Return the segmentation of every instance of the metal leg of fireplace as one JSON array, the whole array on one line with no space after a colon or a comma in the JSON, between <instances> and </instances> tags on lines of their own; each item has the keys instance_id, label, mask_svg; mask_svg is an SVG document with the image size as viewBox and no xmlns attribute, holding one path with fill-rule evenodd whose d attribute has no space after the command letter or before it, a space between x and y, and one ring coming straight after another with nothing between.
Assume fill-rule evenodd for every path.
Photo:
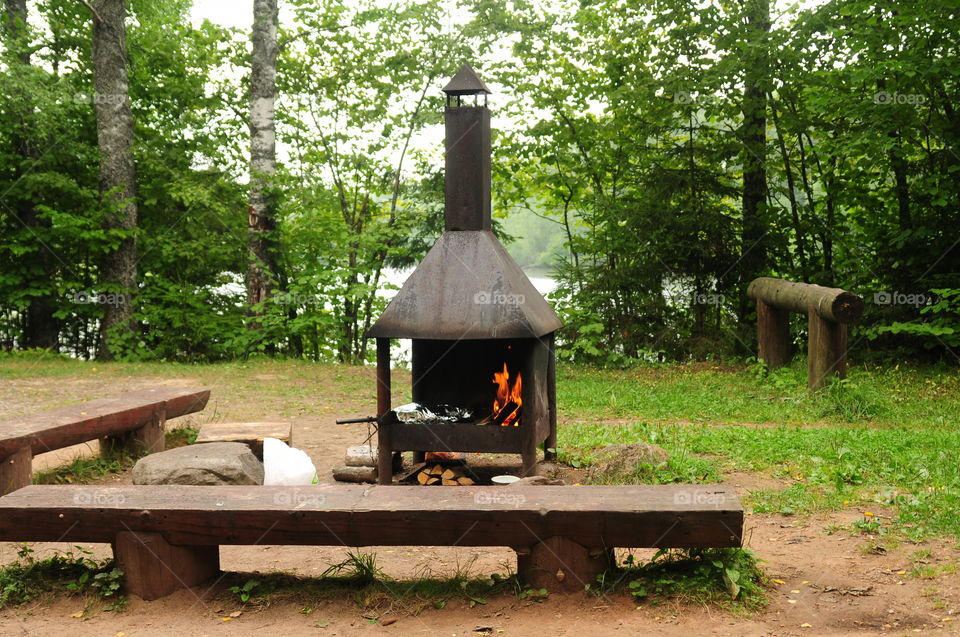
<instances>
[{"instance_id":1,"label":"metal leg of fireplace","mask_svg":"<svg viewBox=\"0 0 960 637\"><path fill-rule=\"evenodd\" d=\"M555 461L557 456L556 450L557 442L556 368L555 347L555 335L550 333L548 344L549 353L548 357L547 380L549 426L549 432L543 447L545 461Z\"/></svg>"},{"instance_id":2,"label":"metal leg of fireplace","mask_svg":"<svg viewBox=\"0 0 960 637\"><path fill-rule=\"evenodd\" d=\"M382 417L391 409L391 383L390 338L376 338L377 390L378 416ZM392 484L393 480L393 450L390 438L390 430L389 425L381 423L378 427L377 437L378 451L378 482L383 485Z\"/></svg>"},{"instance_id":3,"label":"metal leg of fireplace","mask_svg":"<svg viewBox=\"0 0 960 637\"><path fill-rule=\"evenodd\" d=\"M378 479L378 483L382 485L390 485L393 481L393 452L389 438L388 427L382 425L378 431L378 455L377 459Z\"/></svg>"},{"instance_id":4,"label":"metal leg of fireplace","mask_svg":"<svg viewBox=\"0 0 960 637\"><path fill-rule=\"evenodd\" d=\"M524 477L537 475L537 447L535 444L523 450L521 454L522 462L522 473Z\"/></svg>"}]
</instances>

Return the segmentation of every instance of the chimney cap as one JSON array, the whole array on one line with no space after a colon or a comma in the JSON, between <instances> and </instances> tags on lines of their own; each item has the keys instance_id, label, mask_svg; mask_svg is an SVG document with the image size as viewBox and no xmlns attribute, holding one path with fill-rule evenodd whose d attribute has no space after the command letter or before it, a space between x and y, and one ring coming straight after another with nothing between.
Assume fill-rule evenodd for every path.
<instances>
[{"instance_id":1,"label":"chimney cap","mask_svg":"<svg viewBox=\"0 0 960 637\"><path fill-rule=\"evenodd\" d=\"M468 64L464 64L446 86L442 90L449 96L488 94L493 94L486 85L479 77L473 68Z\"/></svg>"}]
</instances>

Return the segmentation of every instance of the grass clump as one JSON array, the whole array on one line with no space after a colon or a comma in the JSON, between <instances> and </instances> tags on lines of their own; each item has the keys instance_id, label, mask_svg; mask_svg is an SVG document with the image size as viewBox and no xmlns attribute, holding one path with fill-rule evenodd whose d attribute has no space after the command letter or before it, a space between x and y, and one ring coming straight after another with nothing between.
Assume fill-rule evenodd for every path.
<instances>
[{"instance_id":1,"label":"grass clump","mask_svg":"<svg viewBox=\"0 0 960 637\"><path fill-rule=\"evenodd\" d=\"M36 559L31 548L25 544L18 547L17 560L0 568L0 608L21 605L55 591L65 590L78 595L87 595L91 602L98 600L105 603L104 610L109 611L121 610L125 607L126 599L121 593L123 576L112 559L96 560L90 557L91 553L78 546L74 547L78 552L55 553L48 558Z\"/></svg>"},{"instance_id":2,"label":"grass clump","mask_svg":"<svg viewBox=\"0 0 960 637\"><path fill-rule=\"evenodd\" d=\"M661 549L646 563L638 564L633 554L628 555L621 568L601 574L592 590L599 594L625 589L639 601L655 605L674 599L686 602L715 604L732 611L755 611L763 608L767 602L764 586L766 579L753 552L738 548L704 548L700 549Z\"/></svg>"},{"instance_id":3,"label":"grass clump","mask_svg":"<svg viewBox=\"0 0 960 637\"><path fill-rule=\"evenodd\" d=\"M68 464L34 473L33 484L81 484L91 482L110 474L118 474L132 467L136 460L127 454L113 454L107 457L76 458Z\"/></svg>"},{"instance_id":4,"label":"grass clump","mask_svg":"<svg viewBox=\"0 0 960 637\"><path fill-rule=\"evenodd\" d=\"M200 431L198 427L190 425L176 427L165 432L165 448L169 449L186 446L195 443Z\"/></svg>"}]
</instances>

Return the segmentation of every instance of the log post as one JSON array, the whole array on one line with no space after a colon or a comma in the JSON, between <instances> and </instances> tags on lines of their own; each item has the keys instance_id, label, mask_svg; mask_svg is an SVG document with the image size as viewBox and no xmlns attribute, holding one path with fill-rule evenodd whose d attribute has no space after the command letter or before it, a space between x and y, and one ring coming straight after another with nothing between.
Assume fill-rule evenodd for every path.
<instances>
[{"instance_id":1,"label":"log post","mask_svg":"<svg viewBox=\"0 0 960 637\"><path fill-rule=\"evenodd\" d=\"M165 433L166 411L162 404L156 408L150 421L138 428L121 434L107 436L101 440L100 449L101 457L112 457L118 453L125 453L135 457L145 454L162 452L165 448Z\"/></svg>"},{"instance_id":2,"label":"log post","mask_svg":"<svg viewBox=\"0 0 960 637\"><path fill-rule=\"evenodd\" d=\"M381 418L391 410L390 338L376 338L377 408L377 415ZM378 456L377 460L378 480L379 484L387 485L393 483L393 450L390 437L389 425L381 421L378 426L377 436Z\"/></svg>"},{"instance_id":3,"label":"log post","mask_svg":"<svg viewBox=\"0 0 960 637\"><path fill-rule=\"evenodd\" d=\"M757 300L758 338L760 359L764 361L768 369L775 369L789 363L792 356L791 338L789 326L789 312L775 307L762 300Z\"/></svg>"},{"instance_id":4,"label":"log post","mask_svg":"<svg viewBox=\"0 0 960 637\"><path fill-rule=\"evenodd\" d=\"M219 546L178 546L168 543L160 533L118 532L113 545L114 556L118 566L123 573L126 591L147 601L158 599L181 589L193 587L219 574Z\"/></svg>"},{"instance_id":5,"label":"log post","mask_svg":"<svg viewBox=\"0 0 960 637\"><path fill-rule=\"evenodd\" d=\"M0 496L32 484L32 449L28 446L19 449L12 454L0 460Z\"/></svg>"},{"instance_id":6,"label":"log post","mask_svg":"<svg viewBox=\"0 0 960 637\"><path fill-rule=\"evenodd\" d=\"M752 281L748 288L748 295L757 301L760 356L771 369L780 366L789 361L789 329L787 312L792 311L806 314L808 318L808 386L810 390L817 390L825 386L828 376L835 373L841 378L846 378L847 323L860 319L864 306L863 300L853 293L837 288L828 288L811 284L791 282L762 276Z\"/></svg>"},{"instance_id":7,"label":"log post","mask_svg":"<svg viewBox=\"0 0 960 637\"><path fill-rule=\"evenodd\" d=\"M583 591L586 586L594 583L597 576L613 565L612 550L601 548L590 549L564 537L551 537L527 549L517 549L518 563L518 575L523 582L534 589L544 588L554 592L570 592Z\"/></svg>"},{"instance_id":8,"label":"log post","mask_svg":"<svg viewBox=\"0 0 960 637\"><path fill-rule=\"evenodd\" d=\"M847 325L824 320L811 309L808 316L808 388L813 391L819 390L826 385L829 376L835 372L840 378L846 378Z\"/></svg>"}]
</instances>

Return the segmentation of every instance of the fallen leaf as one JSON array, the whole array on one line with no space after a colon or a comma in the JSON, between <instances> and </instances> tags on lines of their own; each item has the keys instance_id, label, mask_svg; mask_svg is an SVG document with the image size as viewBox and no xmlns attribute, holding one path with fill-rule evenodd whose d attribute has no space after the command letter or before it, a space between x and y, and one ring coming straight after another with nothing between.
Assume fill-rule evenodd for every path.
<instances>
[{"instance_id":1,"label":"fallen leaf","mask_svg":"<svg viewBox=\"0 0 960 637\"><path fill-rule=\"evenodd\" d=\"M70 615L70 617L75 618L80 618L84 615L84 611L81 610Z\"/></svg>"},{"instance_id":2,"label":"fallen leaf","mask_svg":"<svg viewBox=\"0 0 960 637\"><path fill-rule=\"evenodd\" d=\"M225 617L221 618L221 621L225 622L232 621L232 617Z\"/></svg>"},{"instance_id":3,"label":"fallen leaf","mask_svg":"<svg viewBox=\"0 0 960 637\"><path fill-rule=\"evenodd\" d=\"M790 599L789 598L788 603L793 604L797 603L797 600Z\"/></svg>"},{"instance_id":4,"label":"fallen leaf","mask_svg":"<svg viewBox=\"0 0 960 637\"><path fill-rule=\"evenodd\" d=\"M907 571L905 570L900 570L895 573L898 575L905 575Z\"/></svg>"},{"instance_id":5,"label":"fallen leaf","mask_svg":"<svg viewBox=\"0 0 960 637\"><path fill-rule=\"evenodd\" d=\"M802 628L809 628L813 626L809 623L804 623L799 626Z\"/></svg>"},{"instance_id":6,"label":"fallen leaf","mask_svg":"<svg viewBox=\"0 0 960 637\"><path fill-rule=\"evenodd\" d=\"M229 617L233 618L237 618L241 616L243 611L242 610L238 610L231 613L230 613Z\"/></svg>"},{"instance_id":7,"label":"fallen leaf","mask_svg":"<svg viewBox=\"0 0 960 637\"><path fill-rule=\"evenodd\" d=\"M791 593L795 593L794 594L802 592L798 589L793 589L795 590L791 590Z\"/></svg>"},{"instance_id":8,"label":"fallen leaf","mask_svg":"<svg viewBox=\"0 0 960 637\"><path fill-rule=\"evenodd\" d=\"M773 582L779 584L784 584L785 582L785 581L778 579L774 579Z\"/></svg>"},{"instance_id":9,"label":"fallen leaf","mask_svg":"<svg viewBox=\"0 0 960 637\"><path fill-rule=\"evenodd\" d=\"M384 626L388 626L397 622L398 618L394 617L387 617L389 618L385 618L380 621L380 625Z\"/></svg>"},{"instance_id":10,"label":"fallen leaf","mask_svg":"<svg viewBox=\"0 0 960 637\"><path fill-rule=\"evenodd\" d=\"M125 632L121 631L116 633L115 637L125 637Z\"/></svg>"}]
</instances>

